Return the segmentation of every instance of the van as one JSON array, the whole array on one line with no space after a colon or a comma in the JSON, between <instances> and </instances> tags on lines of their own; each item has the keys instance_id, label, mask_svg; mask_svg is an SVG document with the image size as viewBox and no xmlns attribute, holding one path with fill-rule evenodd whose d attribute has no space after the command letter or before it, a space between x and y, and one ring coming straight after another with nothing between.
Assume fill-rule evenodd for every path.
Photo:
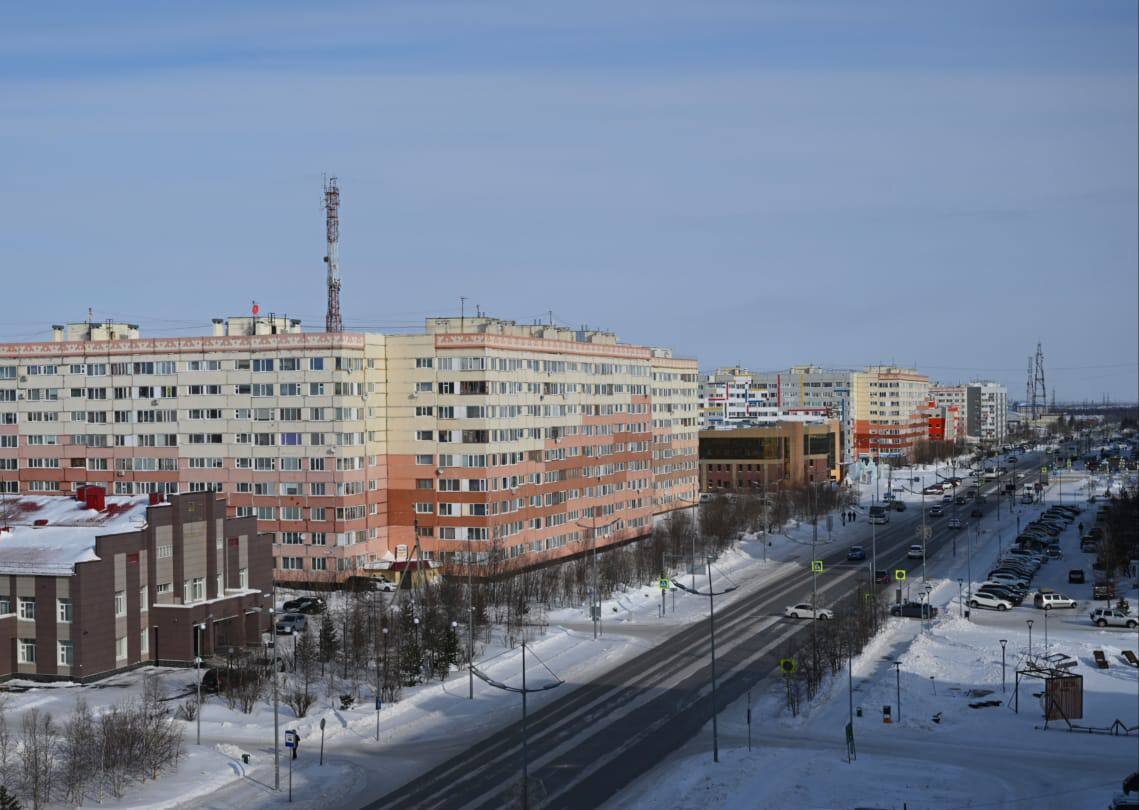
<instances>
[{"instance_id":1,"label":"van","mask_svg":"<svg viewBox=\"0 0 1139 810\"><path fill-rule=\"evenodd\" d=\"M889 523L889 515L886 507L882 506L870 506L868 514L868 521L872 524L880 525Z\"/></svg>"}]
</instances>

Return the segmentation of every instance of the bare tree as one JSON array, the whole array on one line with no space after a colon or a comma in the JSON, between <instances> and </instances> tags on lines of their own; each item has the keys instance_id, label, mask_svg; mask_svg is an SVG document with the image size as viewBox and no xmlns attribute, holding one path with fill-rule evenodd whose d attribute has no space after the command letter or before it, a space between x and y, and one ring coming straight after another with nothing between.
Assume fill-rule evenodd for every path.
<instances>
[{"instance_id":1,"label":"bare tree","mask_svg":"<svg viewBox=\"0 0 1139 810\"><path fill-rule=\"evenodd\" d=\"M22 720L22 740L20 748L20 758L21 774L25 793L31 797L33 807L37 809L47 804L50 800L58 740L58 730L50 714L34 708L25 713Z\"/></svg>"}]
</instances>

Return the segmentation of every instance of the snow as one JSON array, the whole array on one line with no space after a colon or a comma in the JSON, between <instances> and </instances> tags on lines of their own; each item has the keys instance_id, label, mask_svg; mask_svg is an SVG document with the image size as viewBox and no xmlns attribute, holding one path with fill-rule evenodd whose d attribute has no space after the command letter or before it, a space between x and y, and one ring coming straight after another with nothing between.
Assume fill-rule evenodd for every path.
<instances>
[{"instance_id":1,"label":"snow","mask_svg":"<svg viewBox=\"0 0 1139 810\"><path fill-rule=\"evenodd\" d=\"M109 497L105 500L108 510L101 512L86 508L83 502L64 496L22 496L17 499L6 499L2 505L10 516L0 533L0 574L63 576L74 574L74 564L98 559L94 551L96 537L136 530L145 524L148 497ZM35 521L47 520L47 525L35 526Z\"/></svg>"},{"instance_id":2,"label":"snow","mask_svg":"<svg viewBox=\"0 0 1139 810\"><path fill-rule=\"evenodd\" d=\"M974 609L966 620L958 596L957 578L966 578L966 553L941 549L929 559L934 588L930 601L942 611L927 629L914 619L894 619L852 663L853 705L863 713L853 719L857 759L848 765L843 730L849 716L847 673L828 681L818 699L795 718L786 711L780 683L754 696L751 752L747 747L746 699L722 709L720 717L720 763L712 763L710 726L688 745L635 782L607 805L615 810L671 808L839 807L1023 807L1104 808L1136 763L1138 737L1065 732L1063 721L1052 721L1044 731L1040 681L1025 680L1020 687L1019 715L1009 705L970 708L969 703L1013 698L1016 667L1028 659L1028 619L1033 619L1032 655L1061 652L1077 658L1076 672L1084 677L1084 719L1074 722L1103 729L1118 720L1134 729L1139 708L1139 671L1124 663L1120 652L1139 646L1135 632L1117 628L1097 629L1088 621L1092 584L1068 585L1067 570L1090 565L1090 557L1079 552L1077 522L1092 523L1095 511L1086 511L1060 536L1065 559L1043 565L1033 585L1050 587L1080 600L1076 610L1041 612L1030 601L1006 613ZM1013 538L1016 514L1003 516L974 549L974 579L999 556L997 537ZM1107 482L1079 471L1063 472L1064 501L1084 506L1089 491L1102 492ZM1043 505L1021 506L1023 522L1059 499L1061 482L1054 475ZM1102 649L1110 662L1107 671L1095 668L1091 652ZM1002 693L1001 638L1007 639L1007 682ZM882 706L890 705L897 722L900 683L901 722L883 723ZM1135 582L1126 595L1136 605ZM902 662L897 674L890 661Z\"/></svg>"}]
</instances>

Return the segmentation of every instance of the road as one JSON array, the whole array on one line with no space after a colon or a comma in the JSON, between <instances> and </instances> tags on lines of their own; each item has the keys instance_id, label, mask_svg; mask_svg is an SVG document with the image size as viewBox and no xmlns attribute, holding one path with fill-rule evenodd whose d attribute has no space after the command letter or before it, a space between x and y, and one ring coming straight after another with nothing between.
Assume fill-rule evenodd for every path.
<instances>
[{"instance_id":1,"label":"road","mask_svg":"<svg viewBox=\"0 0 1139 810\"><path fill-rule=\"evenodd\" d=\"M532 803L551 808L596 807L694 736L711 717L710 639L706 621L680 630L663 643L529 715L527 740ZM811 574L801 570L763 591L744 595L716 611L716 665L718 685L717 706L726 706L775 671L778 659L797 634L806 632L811 623L782 619L784 606L811 599ZM521 803L522 726L519 720L368 806L372 808L497 808ZM893 571L902 568L920 578L923 561L904 558L910 543L921 543L914 529L922 524L920 510L911 507L877 530L878 568ZM817 579L819 605L836 603L866 580L867 563L846 563L844 549L820 546L827 573ZM927 543L927 557L973 528L948 529L952 507L943 518L926 519L932 534ZM1040 463L1036 454L1021 454L1016 468L1031 482ZM983 485L985 517L998 509L993 493L1003 481ZM973 506L959 507L964 518ZM867 526L865 544L869 551L870 531Z\"/></svg>"}]
</instances>

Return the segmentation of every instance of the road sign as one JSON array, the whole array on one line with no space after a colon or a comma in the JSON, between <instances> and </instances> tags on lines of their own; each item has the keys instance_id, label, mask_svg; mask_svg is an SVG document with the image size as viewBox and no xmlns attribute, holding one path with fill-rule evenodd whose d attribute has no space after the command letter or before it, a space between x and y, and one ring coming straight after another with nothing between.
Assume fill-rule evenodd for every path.
<instances>
[{"instance_id":1,"label":"road sign","mask_svg":"<svg viewBox=\"0 0 1139 810\"><path fill-rule=\"evenodd\" d=\"M905 581L907 572L903 569L895 569L894 575L895 581Z\"/></svg>"},{"instance_id":2,"label":"road sign","mask_svg":"<svg viewBox=\"0 0 1139 810\"><path fill-rule=\"evenodd\" d=\"M785 675L789 675L794 674L797 670L797 663L795 659L788 658L780 659L779 665L781 672Z\"/></svg>"},{"instance_id":3,"label":"road sign","mask_svg":"<svg viewBox=\"0 0 1139 810\"><path fill-rule=\"evenodd\" d=\"M659 583L659 587L663 590L667 590L671 584L667 578L661 578Z\"/></svg>"},{"instance_id":4,"label":"road sign","mask_svg":"<svg viewBox=\"0 0 1139 810\"><path fill-rule=\"evenodd\" d=\"M285 748L292 749L296 748L299 741L299 736L295 730L285 730Z\"/></svg>"},{"instance_id":5,"label":"road sign","mask_svg":"<svg viewBox=\"0 0 1139 810\"><path fill-rule=\"evenodd\" d=\"M824 564L822 560L811 560L811 571L814 573L820 573L824 572Z\"/></svg>"},{"instance_id":6,"label":"road sign","mask_svg":"<svg viewBox=\"0 0 1139 810\"><path fill-rule=\"evenodd\" d=\"M375 700L375 710L379 712L382 708L382 699L380 695L376 695Z\"/></svg>"}]
</instances>

